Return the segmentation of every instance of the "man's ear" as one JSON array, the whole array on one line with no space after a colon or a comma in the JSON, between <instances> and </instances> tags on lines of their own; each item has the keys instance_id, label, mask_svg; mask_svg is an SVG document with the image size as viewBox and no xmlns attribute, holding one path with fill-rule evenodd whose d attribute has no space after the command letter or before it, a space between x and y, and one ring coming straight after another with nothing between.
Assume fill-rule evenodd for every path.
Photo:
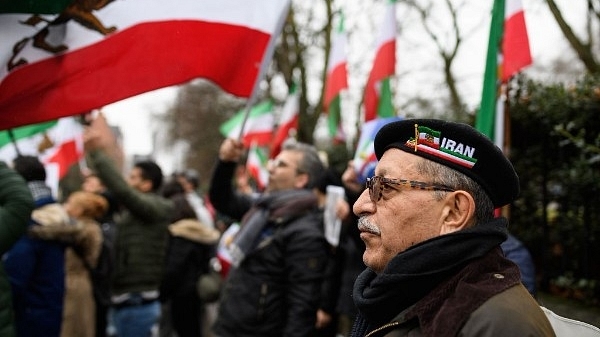
<instances>
[{"instance_id":1,"label":"man's ear","mask_svg":"<svg viewBox=\"0 0 600 337\"><path fill-rule=\"evenodd\" d=\"M300 173L302 174L298 174L295 178L295 182L294 184L295 188L302 189L300 188L305 188L309 181L309 175L306 173Z\"/></svg>"},{"instance_id":2,"label":"man's ear","mask_svg":"<svg viewBox=\"0 0 600 337\"><path fill-rule=\"evenodd\" d=\"M440 235L452 233L466 228L472 225L475 211L475 203L473 197L465 191L459 190L446 195L445 201L442 225L440 229Z\"/></svg>"}]
</instances>

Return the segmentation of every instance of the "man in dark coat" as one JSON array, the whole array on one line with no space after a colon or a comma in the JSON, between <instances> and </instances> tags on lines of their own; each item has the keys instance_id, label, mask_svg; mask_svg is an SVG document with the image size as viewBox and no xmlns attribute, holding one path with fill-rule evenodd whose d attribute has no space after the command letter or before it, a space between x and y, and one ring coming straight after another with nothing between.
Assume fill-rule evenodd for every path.
<instances>
[{"instance_id":1,"label":"man in dark coat","mask_svg":"<svg viewBox=\"0 0 600 337\"><path fill-rule=\"evenodd\" d=\"M236 336L312 336L315 328L316 313L319 304L321 284L327 259L327 243L324 237L316 197L311 190L318 176L324 169L316 150L311 146L301 143L288 143L269 166L269 180L266 192L257 198L244 194L235 193L232 184L232 178L243 151L242 143L227 138L220 148L219 161L212 177L209 194L211 202L217 210L235 219L243 220L239 231L229 246L233 259L233 265L229 272L220 301L218 316L213 330L219 337Z\"/></svg>"},{"instance_id":2,"label":"man in dark coat","mask_svg":"<svg viewBox=\"0 0 600 337\"><path fill-rule=\"evenodd\" d=\"M468 125L437 120L417 119L388 123L375 136L374 147L378 162L373 177L368 178L365 189L354 205L354 212L359 218L358 226L366 246L363 257L367 269L360 274L355 283L353 297L359 312L351 336L555 336L552 328L543 311L522 284L518 267L503 256L500 245L507 237L507 219L494 217L494 210L515 200L519 192L519 179L511 163L489 139Z\"/></svg>"}]
</instances>

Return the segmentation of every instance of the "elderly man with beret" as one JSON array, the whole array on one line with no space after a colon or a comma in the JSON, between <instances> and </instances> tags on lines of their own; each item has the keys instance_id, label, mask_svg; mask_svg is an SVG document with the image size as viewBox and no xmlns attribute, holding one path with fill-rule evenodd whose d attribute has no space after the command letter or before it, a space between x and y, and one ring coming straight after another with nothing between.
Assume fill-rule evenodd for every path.
<instances>
[{"instance_id":1,"label":"elderly man with beret","mask_svg":"<svg viewBox=\"0 0 600 337\"><path fill-rule=\"evenodd\" d=\"M510 162L490 140L468 125L438 120L414 119L388 123L376 135L374 146L378 162L374 176L367 180L367 187L354 205L354 211L359 217L360 236L367 246L362 259L368 268L356 279L353 295L359 313L353 328L353 336L553 336L552 327L538 304L522 284L518 267L503 256L500 245L507 237L507 219L494 217L494 210L512 202L519 194L519 180Z\"/></svg>"}]
</instances>

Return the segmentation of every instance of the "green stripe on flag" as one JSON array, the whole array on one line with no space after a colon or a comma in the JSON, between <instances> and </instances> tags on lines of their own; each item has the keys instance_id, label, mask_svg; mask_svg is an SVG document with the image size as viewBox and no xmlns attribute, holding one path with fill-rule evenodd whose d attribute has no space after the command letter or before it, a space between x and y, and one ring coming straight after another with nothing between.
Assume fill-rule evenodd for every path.
<instances>
[{"instance_id":1,"label":"green stripe on flag","mask_svg":"<svg viewBox=\"0 0 600 337\"><path fill-rule=\"evenodd\" d=\"M17 141L34 136L34 135L45 131L57 125L58 121L54 119L54 121L47 122L19 127L12 129L13 136L15 141ZM5 131L0 131L0 148L12 142L12 140L7 130L3 130Z\"/></svg>"},{"instance_id":2,"label":"green stripe on flag","mask_svg":"<svg viewBox=\"0 0 600 337\"><path fill-rule=\"evenodd\" d=\"M494 126L496 105L498 97L499 83L498 75L499 71L499 48L503 33L503 29L505 5L505 0L495 0L493 6L488 48L487 52L481 103L480 108L476 116L475 128L493 140L494 138Z\"/></svg>"},{"instance_id":3,"label":"green stripe on flag","mask_svg":"<svg viewBox=\"0 0 600 337\"><path fill-rule=\"evenodd\" d=\"M337 134L341 121L341 99L338 93L332 101L329 107L329 110L327 115L329 135L333 140Z\"/></svg>"},{"instance_id":4,"label":"green stripe on flag","mask_svg":"<svg viewBox=\"0 0 600 337\"><path fill-rule=\"evenodd\" d=\"M259 164L261 165L261 168L266 168L269 159L267 153L266 155L265 150L257 146L255 146L254 150L256 155L259 160Z\"/></svg>"},{"instance_id":5,"label":"green stripe on flag","mask_svg":"<svg viewBox=\"0 0 600 337\"><path fill-rule=\"evenodd\" d=\"M381 88L380 95L379 104L377 108L377 118L383 118L394 117L395 113L392 101L392 94L390 76L381 82Z\"/></svg>"},{"instance_id":6,"label":"green stripe on flag","mask_svg":"<svg viewBox=\"0 0 600 337\"><path fill-rule=\"evenodd\" d=\"M240 134L232 134L237 131L239 133L241 127L244 120L246 111L245 110L241 110L233 117L224 123L220 127L220 131L223 136L237 138ZM251 108L248 119L255 118L273 111L273 102L269 100L258 104Z\"/></svg>"},{"instance_id":7,"label":"green stripe on flag","mask_svg":"<svg viewBox=\"0 0 600 337\"><path fill-rule=\"evenodd\" d=\"M73 2L72 0L39 0L35 1L13 0L0 0L0 13L20 13L43 14L57 14L62 12L67 6Z\"/></svg>"},{"instance_id":8,"label":"green stripe on flag","mask_svg":"<svg viewBox=\"0 0 600 337\"><path fill-rule=\"evenodd\" d=\"M439 151L450 155L455 157L469 162L476 163L477 161L477 159L464 155L458 152L453 151L445 148L440 148Z\"/></svg>"},{"instance_id":9,"label":"green stripe on flag","mask_svg":"<svg viewBox=\"0 0 600 337\"><path fill-rule=\"evenodd\" d=\"M425 126L418 126L418 131L421 133L426 133L438 138L440 137L441 133L440 131L437 131Z\"/></svg>"}]
</instances>

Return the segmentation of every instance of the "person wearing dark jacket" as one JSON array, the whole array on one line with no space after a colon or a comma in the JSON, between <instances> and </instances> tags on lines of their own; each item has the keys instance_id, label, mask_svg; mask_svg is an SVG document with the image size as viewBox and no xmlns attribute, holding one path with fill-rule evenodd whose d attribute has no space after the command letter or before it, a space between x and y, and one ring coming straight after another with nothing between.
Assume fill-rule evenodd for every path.
<instances>
[{"instance_id":1,"label":"person wearing dark jacket","mask_svg":"<svg viewBox=\"0 0 600 337\"><path fill-rule=\"evenodd\" d=\"M116 227L114 217L118 210L118 205L116 200L104 185L98 176L92 171L88 169L83 172L84 179L81 188L83 191L96 193L102 196L108 202L108 209L99 218L95 219L100 225L102 234L103 248L107 250L106 254L109 256L105 258L110 261L100 268L102 273L101 277L97 277L93 285L95 288L94 290L96 310L96 337L106 337L108 324L108 315L111 303L110 294L110 283L112 276L113 270L112 266L115 259L115 245Z\"/></svg>"},{"instance_id":2,"label":"person wearing dark jacket","mask_svg":"<svg viewBox=\"0 0 600 337\"><path fill-rule=\"evenodd\" d=\"M0 162L0 184L2 187L0 190L0 256L5 254L25 232L29 222L29 218L34 207L33 199L25 181L18 173L8 167L5 162ZM3 263L0 263L0 336L9 337L15 336L14 323L14 317L10 283L4 269Z\"/></svg>"},{"instance_id":3,"label":"person wearing dark jacket","mask_svg":"<svg viewBox=\"0 0 600 337\"><path fill-rule=\"evenodd\" d=\"M506 240L500 245L505 256L516 264L519 268L523 284L533 297L536 298L536 274L535 265L528 249L522 242L509 232Z\"/></svg>"},{"instance_id":4,"label":"person wearing dark jacket","mask_svg":"<svg viewBox=\"0 0 600 337\"><path fill-rule=\"evenodd\" d=\"M63 310L63 303L65 291L65 270L64 255L65 247L63 235L68 235L64 230L71 225L68 216L54 216L54 209L60 208L52 194L51 190L46 184L46 169L36 156L18 156L13 162L13 167L26 181L35 204L35 212L49 221L30 221L28 228L29 233L35 226L46 237L35 237L29 234L22 236L4 256L4 266L10 280L14 304L16 333L18 337L41 336L56 337L60 335Z\"/></svg>"},{"instance_id":5,"label":"person wearing dark jacket","mask_svg":"<svg viewBox=\"0 0 600 337\"><path fill-rule=\"evenodd\" d=\"M311 190L317 177L324 169L314 147L301 143L288 143L269 165L269 182L265 193L256 198L245 194L236 194L232 185L232 179L243 150L243 143L227 138L220 147L219 159L211 180L209 195L213 206L220 212L238 220L243 219L240 229L228 247L233 259L220 300L218 314L213 330L218 337L242 336L312 336L315 328L316 314L319 305L321 285L328 253L316 197Z\"/></svg>"},{"instance_id":6,"label":"person wearing dark jacket","mask_svg":"<svg viewBox=\"0 0 600 337\"><path fill-rule=\"evenodd\" d=\"M116 220L115 257L114 271L111 284L112 304L110 315L118 336L130 337L149 336L153 328L158 325L160 316L159 287L163 277L168 235L169 218L174 210L173 202L157 194L162 185L163 177L162 169L155 162L148 160L136 162L125 179L117 167L114 159L109 156L114 141L111 137L110 129L106 130L104 117L100 114L84 132L84 143L88 163L121 207Z\"/></svg>"},{"instance_id":7,"label":"person wearing dark jacket","mask_svg":"<svg viewBox=\"0 0 600 337\"><path fill-rule=\"evenodd\" d=\"M169 197L174 202L175 208L169 227L169 242L166 260L165 272L160 290L161 301L169 303L170 316L168 320L178 337L203 337L203 329L200 318L202 314L204 304L198 295L196 286L199 276L210 272L210 260L215 257L217 244L221 233L214 228L199 221L193 208L188 202L186 194L182 192Z\"/></svg>"},{"instance_id":8,"label":"person wearing dark jacket","mask_svg":"<svg viewBox=\"0 0 600 337\"><path fill-rule=\"evenodd\" d=\"M359 216L358 226L366 246L363 257L366 267L355 282L353 296L358 312L351 336L555 336L553 328L539 305L522 284L518 267L502 255L500 245L507 237L507 218L494 218L494 210L515 200L519 192L519 179L511 163L487 137L466 124L426 119L407 120L385 124L378 132L374 141L375 154L378 160L374 176L367 179L366 187L354 205L354 213Z\"/></svg>"}]
</instances>

